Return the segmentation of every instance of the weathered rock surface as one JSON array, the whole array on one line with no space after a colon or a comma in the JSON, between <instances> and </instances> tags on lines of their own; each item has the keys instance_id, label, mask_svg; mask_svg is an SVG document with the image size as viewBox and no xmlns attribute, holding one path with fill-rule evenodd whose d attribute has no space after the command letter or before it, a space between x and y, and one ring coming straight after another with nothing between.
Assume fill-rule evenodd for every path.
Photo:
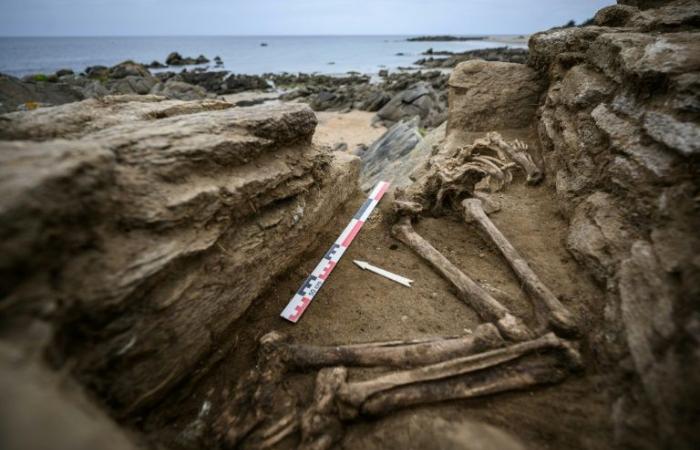
<instances>
[{"instance_id":1,"label":"weathered rock surface","mask_svg":"<svg viewBox=\"0 0 700 450\"><path fill-rule=\"evenodd\" d=\"M0 268L0 282L5 320L3 330L21 328L34 321L47 321L53 328L52 354L56 365L68 364L79 379L120 414L150 407L215 352L222 351L219 338L277 275L288 269L315 240L316 233L332 216L336 208L355 190L360 159L340 153L333 155L310 144L317 120L307 106L299 105L239 109L223 101L182 102L150 96L107 97L0 117Z\"/></svg>"},{"instance_id":2,"label":"weathered rock surface","mask_svg":"<svg viewBox=\"0 0 700 450\"><path fill-rule=\"evenodd\" d=\"M547 94L539 110L539 132L547 171L555 176L549 178L555 185L563 213L571 219L568 245L576 259L607 289L605 322L597 339L611 366L616 366L620 382L613 388L615 433L621 444L642 448L693 448L699 437L691 412L700 399L696 381L687 375L700 369L697 297L700 298L700 250L698 200L698 155L700 138L700 31L700 2L683 0L672 2L638 0L606 8L596 14L596 26L556 30L534 35L530 42L530 63L550 80Z\"/></svg>"},{"instance_id":3,"label":"weathered rock surface","mask_svg":"<svg viewBox=\"0 0 700 450\"><path fill-rule=\"evenodd\" d=\"M46 105L54 105L77 101L84 99L85 95L77 89L65 83L38 82L32 83L24 82L14 77L0 74L0 113L12 112L22 108L27 108L27 104Z\"/></svg>"},{"instance_id":4,"label":"weathered rock surface","mask_svg":"<svg viewBox=\"0 0 700 450\"><path fill-rule=\"evenodd\" d=\"M391 126L396 123L402 120L414 117L419 117L421 126L426 127L436 127L446 120L446 112L439 98L439 94L433 89L431 85L425 82L420 82L394 96L391 100L378 111L375 119L387 126Z\"/></svg>"},{"instance_id":5,"label":"weathered rock surface","mask_svg":"<svg viewBox=\"0 0 700 450\"><path fill-rule=\"evenodd\" d=\"M504 128L523 128L530 125L534 119L538 101L544 86L538 74L528 66L521 64L475 60L459 64L452 74L449 81L449 116L447 128L448 133L461 130L478 131L487 131Z\"/></svg>"}]
</instances>

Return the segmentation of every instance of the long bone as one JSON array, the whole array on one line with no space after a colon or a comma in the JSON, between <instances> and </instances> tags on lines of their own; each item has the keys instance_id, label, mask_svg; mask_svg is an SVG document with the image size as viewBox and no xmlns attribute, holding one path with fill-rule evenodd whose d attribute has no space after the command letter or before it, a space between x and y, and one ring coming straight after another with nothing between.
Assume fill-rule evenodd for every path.
<instances>
[{"instance_id":1,"label":"long bone","mask_svg":"<svg viewBox=\"0 0 700 450\"><path fill-rule=\"evenodd\" d=\"M359 414L370 416L381 415L405 407L451 400L460 400L531 388L538 385L558 383L564 380L569 374L568 364L562 362L558 355L531 355L519 360L487 369L448 379L410 385L381 392L373 396L360 406Z\"/></svg>"},{"instance_id":2,"label":"long bone","mask_svg":"<svg viewBox=\"0 0 700 450\"><path fill-rule=\"evenodd\" d=\"M496 326L504 336L512 340L521 341L532 338L533 334L521 320L515 316L489 293L454 265L428 242L415 232L408 217L402 217L397 225L392 228L392 234L398 239L409 247L424 259L455 287L460 298L477 312L482 319L490 322L494 322Z\"/></svg>"},{"instance_id":3,"label":"long bone","mask_svg":"<svg viewBox=\"0 0 700 450\"><path fill-rule=\"evenodd\" d=\"M471 334L463 336L405 341L393 341L333 346L323 346L289 343L284 336L276 332L269 333L261 341L268 352L275 352L286 367L303 369L314 367L347 366L360 366L409 367L430 364L503 346L505 342L494 325L489 323L479 325Z\"/></svg>"},{"instance_id":4,"label":"long bone","mask_svg":"<svg viewBox=\"0 0 700 450\"><path fill-rule=\"evenodd\" d=\"M482 370L512 361L530 353L555 348L564 348L566 343L551 332L544 336L533 340L517 343L510 346L464 357L454 359L413 369L394 372L365 381L348 383L340 387L338 394L340 400L345 403L354 407L359 407L370 397L380 392L417 383L444 379L462 375Z\"/></svg>"},{"instance_id":5,"label":"long bone","mask_svg":"<svg viewBox=\"0 0 700 450\"><path fill-rule=\"evenodd\" d=\"M576 335L579 331L572 314L557 298L551 291L539 278L530 267L526 261L487 216L479 199L472 198L463 200L464 215L467 222L476 222L481 229L500 251L522 283L533 298L536 311L540 318L546 317L548 323L553 329L568 335Z\"/></svg>"}]
</instances>

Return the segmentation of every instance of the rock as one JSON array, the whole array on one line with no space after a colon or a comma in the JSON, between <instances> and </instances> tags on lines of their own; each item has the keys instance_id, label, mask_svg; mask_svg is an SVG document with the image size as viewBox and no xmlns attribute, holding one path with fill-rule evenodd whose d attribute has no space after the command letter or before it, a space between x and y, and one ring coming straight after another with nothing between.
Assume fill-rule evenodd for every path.
<instances>
[{"instance_id":1,"label":"rock","mask_svg":"<svg viewBox=\"0 0 700 450\"><path fill-rule=\"evenodd\" d=\"M447 52L425 52L424 55L430 55L431 57L418 60L414 64L430 68L455 68L459 63L475 59L482 59L488 61L495 61L519 63L522 64L527 62L528 58L528 50L519 48L499 47L500 48L478 49L459 53ZM441 55L446 57L433 58L432 55Z\"/></svg>"},{"instance_id":2,"label":"rock","mask_svg":"<svg viewBox=\"0 0 700 450\"><path fill-rule=\"evenodd\" d=\"M635 7L624 5L617 5L611 5L600 10L595 14L594 19L595 24L599 26L620 27L624 27L634 15L640 11Z\"/></svg>"},{"instance_id":3,"label":"rock","mask_svg":"<svg viewBox=\"0 0 700 450\"><path fill-rule=\"evenodd\" d=\"M90 66L85 69L85 74L89 78L101 80L106 80L109 76L109 67L103 66Z\"/></svg>"},{"instance_id":4,"label":"rock","mask_svg":"<svg viewBox=\"0 0 700 450\"><path fill-rule=\"evenodd\" d=\"M669 115L657 112L651 111L645 114L643 122L643 127L646 133L658 142L662 143L670 148L675 150L684 155L689 156L700 153L700 125L692 122L681 122Z\"/></svg>"},{"instance_id":5,"label":"rock","mask_svg":"<svg viewBox=\"0 0 700 450\"><path fill-rule=\"evenodd\" d=\"M70 69L61 69L57 71L56 71L55 75L59 78L65 76L74 75L74 71Z\"/></svg>"},{"instance_id":6,"label":"rock","mask_svg":"<svg viewBox=\"0 0 700 450\"><path fill-rule=\"evenodd\" d=\"M155 60L150 63L150 64L144 66L150 69L156 69L167 68L168 66L159 62L160 61Z\"/></svg>"},{"instance_id":7,"label":"rock","mask_svg":"<svg viewBox=\"0 0 700 450\"><path fill-rule=\"evenodd\" d=\"M333 154L310 144L317 120L306 105L234 108L229 103L212 100L185 102L150 96L110 96L100 99L2 116L0 160L0 290L10 306L3 311L4 324L36 318L49 321L57 343L55 362L71 361L71 372L119 413L140 411L157 402L201 364L214 351L224 351L221 337L275 278L297 263L301 254L316 243L317 234L355 189L360 159L343 153Z\"/></svg>"},{"instance_id":8,"label":"rock","mask_svg":"<svg viewBox=\"0 0 700 450\"><path fill-rule=\"evenodd\" d=\"M125 61L117 65L116 65L109 69L109 77L113 79L122 79L128 77L134 77L151 78L151 75L147 68L141 64L134 63L133 61Z\"/></svg>"},{"instance_id":9,"label":"rock","mask_svg":"<svg viewBox=\"0 0 700 450\"><path fill-rule=\"evenodd\" d=\"M224 81L222 94L230 94L253 90L266 90L270 87L267 81L263 77L247 75L229 75Z\"/></svg>"},{"instance_id":10,"label":"rock","mask_svg":"<svg viewBox=\"0 0 700 450\"><path fill-rule=\"evenodd\" d=\"M387 77L389 75L389 71L385 69L381 69L380 71L379 69L378 75L381 77Z\"/></svg>"},{"instance_id":11,"label":"rock","mask_svg":"<svg viewBox=\"0 0 700 450\"><path fill-rule=\"evenodd\" d=\"M700 48L697 26L700 15L700 2L683 0L669 2L639 0L620 2L597 13L595 26L537 33L530 39L530 62L549 82L548 90L540 104L537 123L547 171L557 174L555 186L561 211L570 222L567 245L579 264L606 289L605 311L596 352L615 369L615 376L628 381L610 392L615 404L611 415L619 447L691 449L700 438L694 421L685 415L700 401L698 388L682 375L700 368L700 341L693 330L699 322L691 298L700 294L700 241L697 237L700 221L697 205L697 160L700 138Z\"/></svg>"},{"instance_id":12,"label":"rock","mask_svg":"<svg viewBox=\"0 0 700 450\"><path fill-rule=\"evenodd\" d=\"M391 97L386 93L382 91L372 91L362 100L357 108L363 111L373 112L377 112L391 100Z\"/></svg>"},{"instance_id":13,"label":"rock","mask_svg":"<svg viewBox=\"0 0 700 450\"><path fill-rule=\"evenodd\" d=\"M418 131L419 118L415 115L413 118L399 122L389 129L362 154L361 187L365 191L370 189L379 181L390 181L393 185L400 180L402 186L408 184L408 175L413 169L413 159L408 156L423 139Z\"/></svg>"},{"instance_id":14,"label":"rock","mask_svg":"<svg viewBox=\"0 0 700 450\"><path fill-rule=\"evenodd\" d=\"M127 76L124 78L111 82L106 85L111 94L122 95L130 95L134 94L139 95L143 95L148 94L157 83L156 79L152 77Z\"/></svg>"},{"instance_id":15,"label":"rock","mask_svg":"<svg viewBox=\"0 0 700 450\"><path fill-rule=\"evenodd\" d=\"M30 109L39 106L59 105L84 99L85 95L78 89L68 84L62 82L56 83L49 83L45 82L35 83L25 83L14 77L0 74L0 113L12 112L29 105Z\"/></svg>"},{"instance_id":16,"label":"rock","mask_svg":"<svg viewBox=\"0 0 700 450\"><path fill-rule=\"evenodd\" d=\"M475 60L462 63L453 71L449 81L450 96L449 117L447 128L448 134L454 131L489 131L501 128L522 128L528 126L534 120L537 104L541 93L544 88L542 81L534 70L522 64L495 62Z\"/></svg>"},{"instance_id":17,"label":"rock","mask_svg":"<svg viewBox=\"0 0 700 450\"><path fill-rule=\"evenodd\" d=\"M201 87L178 81L171 80L165 83L158 83L151 89L150 94L163 96L171 99L182 100L197 100L207 98L207 93L205 89Z\"/></svg>"},{"instance_id":18,"label":"rock","mask_svg":"<svg viewBox=\"0 0 700 450\"><path fill-rule=\"evenodd\" d=\"M390 126L402 120L414 117L419 117L421 126L426 127L434 127L439 125L446 119L446 112L443 105L431 85L425 82L420 82L413 85L406 90L397 94L385 105L377 112L376 120Z\"/></svg>"},{"instance_id":19,"label":"rock","mask_svg":"<svg viewBox=\"0 0 700 450\"><path fill-rule=\"evenodd\" d=\"M207 64L209 61L204 55L200 55L196 58L188 57L183 57L177 52L172 52L167 56L166 61L167 66L176 66Z\"/></svg>"}]
</instances>

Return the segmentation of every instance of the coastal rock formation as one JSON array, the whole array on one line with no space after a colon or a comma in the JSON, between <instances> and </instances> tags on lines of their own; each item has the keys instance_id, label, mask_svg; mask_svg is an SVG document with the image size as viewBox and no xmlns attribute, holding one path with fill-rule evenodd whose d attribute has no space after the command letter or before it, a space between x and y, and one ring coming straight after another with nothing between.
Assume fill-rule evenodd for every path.
<instances>
[{"instance_id":1,"label":"coastal rock formation","mask_svg":"<svg viewBox=\"0 0 700 450\"><path fill-rule=\"evenodd\" d=\"M620 381L613 387L615 432L619 439L636 448L655 447L657 435L665 448L692 448L699 438L692 414L700 397L694 377L686 376L700 370L697 298L700 298L700 251L698 201L698 158L700 135L700 33L697 28L700 15L700 2L682 0L673 2L629 1L607 8L596 14L596 26L555 30L534 35L530 40L531 64L549 80L548 92L539 110L539 131L547 171L560 199L561 210L571 221L568 243L574 256L610 292L605 302L606 320L596 342L610 364L617 367Z\"/></svg>"},{"instance_id":2,"label":"coastal rock formation","mask_svg":"<svg viewBox=\"0 0 700 450\"><path fill-rule=\"evenodd\" d=\"M528 126L534 121L538 100L545 86L536 71L522 64L475 60L458 64L448 82L450 99L447 133L466 131L487 131L506 128L523 128Z\"/></svg>"},{"instance_id":3,"label":"coastal rock formation","mask_svg":"<svg viewBox=\"0 0 700 450\"><path fill-rule=\"evenodd\" d=\"M83 100L85 96L81 91L66 83L56 83L45 81L25 82L14 77L6 75L0 74L0 113L12 112L21 109L29 109L43 105L52 105L61 104Z\"/></svg>"},{"instance_id":4,"label":"coastal rock formation","mask_svg":"<svg viewBox=\"0 0 700 450\"><path fill-rule=\"evenodd\" d=\"M418 60L413 64L429 68L453 68L462 62L475 59L480 59L488 61L494 61L518 63L526 63L528 58L528 53L527 49L503 47L498 48L482 49L472 50L460 53L448 52L434 52L431 48L423 54L429 57Z\"/></svg>"},{"instance_id":5,"label":"coastal rock formation","mask_svg":"<svg viewBox=\"0 0 700 450\"><path fill-rule=\"evenodd\" d=\"M435 127L441 124L446 118L446 112L443 105L440 101L439 94L435 92L431 85L425 82L419 82L396 95L385 105L377 112L376 120L387 126L390 126L397 122L414 117L419 117L421 126L426 127Z\"/></svg>"},{"instance_id":6,"label":"coastal rock formation","mask_svg":"<svg viewBox=\"0 0 700 450\"><path fill-rule=\"evenodd\" d=\"M183 102L152 96L107 97L0 117L0 190L0 291L3 297L4 331L28 329L35 322L49 323L54 337L49 345L53 363L70 371L120 415L147 409L198 367L201 372L208 358L226 351L220 338L276 276L290 268L315 240L318 232L356 188L360 159L341 153L332 154L311 144L316 122L313 112L303 105L239 108L218 100Z\"/></svg>"}]
</instances>

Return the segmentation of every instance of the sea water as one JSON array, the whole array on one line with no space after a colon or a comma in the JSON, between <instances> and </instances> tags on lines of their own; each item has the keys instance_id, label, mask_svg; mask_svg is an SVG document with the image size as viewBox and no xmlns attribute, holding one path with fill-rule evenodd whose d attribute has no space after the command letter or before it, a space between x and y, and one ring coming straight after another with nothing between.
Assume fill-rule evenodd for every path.
<instances>
[{"instance_id":1,"label":"sea water","mask_svg":"<svg viewBox=\"0 0 700 450\"><path fill-rule=\"evenodd\" d=\"M50 74L59 69L70 69L81 73L87 66L98 65L111 66L128 59L143 63L149 63L155 60L163 63L170 52L177 51L184 57L196 57L202 53L212 60L210 67L214 68L213 57L220 56L223 60L225 69L235 73L258 74L273 72L342 74L352 71L371 74L383 69L393 69L412 66L415 61L424 57L420 54L429 49L458 52L482 48L502 47L506 44L482 40L447 42L407 42L408 36L218 36L180 37L162 37L10 37L0 38L0 73L20 76L39 73ZM521 44L509 44L510 47L526 47Z\"/></svg>"}]
</instances>

